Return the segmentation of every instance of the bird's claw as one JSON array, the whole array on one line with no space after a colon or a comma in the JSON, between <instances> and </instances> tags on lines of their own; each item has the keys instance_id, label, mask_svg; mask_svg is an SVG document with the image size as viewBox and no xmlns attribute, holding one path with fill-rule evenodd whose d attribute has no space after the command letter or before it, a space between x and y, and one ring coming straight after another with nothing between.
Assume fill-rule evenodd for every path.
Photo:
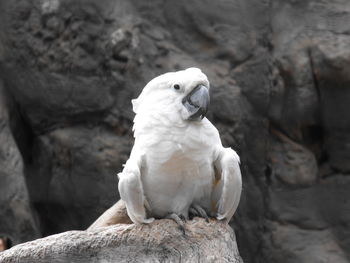
<instances>
[{"instance_id":1,"label":"bird's claw","mask_svg":"<svg viewBox=\"0 0 350 263\"><path fill-rule=\"evenodd\" d=\"M165 218L167 218L173 220L176 222L180 230L183 234L184 235L186 235L185 229L185 225L184 223L186 222L186 218L182 215L178 215L174 213L170 214Z\"/></svg>"},{"instance_id":2,"label":"bird's claw","mask_svg":"<svg viewBox=\"0 0 350 263\"><path fill-rule=\"evenodd\" d=\"M191 206L189 210L190 214L194 217L195 216L201 217L205 219L208 224L209 222L209 218L206 212L203 208L196 204L195 204Z\"/></svg>"}]
</instances>

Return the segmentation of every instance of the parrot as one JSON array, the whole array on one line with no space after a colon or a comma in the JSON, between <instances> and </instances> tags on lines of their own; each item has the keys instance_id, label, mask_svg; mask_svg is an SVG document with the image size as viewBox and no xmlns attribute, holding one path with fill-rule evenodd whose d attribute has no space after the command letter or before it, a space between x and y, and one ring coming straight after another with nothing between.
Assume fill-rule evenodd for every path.
<instances>
[{"instance_id":1,"label":"parrot","mask_svg":"<svg viewBox=\"0 0 350 263\"><path fill-rule=\"evenodd\" d=\"M133 223L138 224L148 224L157 219L167 218L174 219L181 227L191 214L206 218L211 217L227 222L232 218L239 204L242 188L242 178L240 168L240 159L238 155L233 149L223 147L218 130L205 116L208 110L210 99L208 77L198 68L193 67L178 71L166 73L154 78L146 85L137 98L132 100L132 105L135 115L133 123L134 145L122 171L118 175L119 179L118 188L121 199L125 202L127 213Z\"/></svg>"}]
</instances>

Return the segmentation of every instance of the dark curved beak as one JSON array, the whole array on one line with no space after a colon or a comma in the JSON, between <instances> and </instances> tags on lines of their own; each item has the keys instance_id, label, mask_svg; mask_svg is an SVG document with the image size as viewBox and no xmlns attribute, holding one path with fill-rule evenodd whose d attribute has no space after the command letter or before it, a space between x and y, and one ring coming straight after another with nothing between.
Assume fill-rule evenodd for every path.
<instances>
[{"instance_id":1,"label":"dark curved beak","mask_svg":"<svg viewBox=\"0 0 350 263\"><path fill-rule=\"evenodd\" d=\"M182 101L183 104L186 108L190 114L189 120L196 120L203 119L206 114L207 113L210 101L209 91L208 88L203 85L199 85L193 89Z\"/></svg>"}]
</instances>

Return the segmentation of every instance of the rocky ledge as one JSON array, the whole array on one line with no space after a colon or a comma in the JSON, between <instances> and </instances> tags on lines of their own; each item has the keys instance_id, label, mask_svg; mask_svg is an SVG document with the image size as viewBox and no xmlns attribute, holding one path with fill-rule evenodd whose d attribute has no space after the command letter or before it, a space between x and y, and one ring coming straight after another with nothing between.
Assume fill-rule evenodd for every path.
<instances>
[{"instance_id":1,"label":"rocky ledge","mask_svg":"<svg viewBox=\"0 0 350 263\"><path fill-rule=\"evenodd\" d=\"M185 235L179 230L175 222L171 220L158 220L148 225L122 224L101 228L90 231L69 231L39 239L18 245L0 254L0 262L4 263L9 262L25 262L29 263L52 262L153 262L243 262L238 251L234 231L227 224L212 220L208 223L202 219L197 218L187 222L185 226L186 231Z\"/></svg>"}]
</instances>

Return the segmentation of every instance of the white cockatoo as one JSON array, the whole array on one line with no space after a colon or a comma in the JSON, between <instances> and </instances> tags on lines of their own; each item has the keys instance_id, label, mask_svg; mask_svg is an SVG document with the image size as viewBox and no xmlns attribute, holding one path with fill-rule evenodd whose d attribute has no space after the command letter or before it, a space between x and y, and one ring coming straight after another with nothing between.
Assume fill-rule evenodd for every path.
<instances>
[{"instance_id":1,"label":"white cockatoo","mask_svg":"<svg viewBox=\"0 0 350 263\"><path fill-rule=\"evenodd\" d=\"M236 211L240 198L242 187L242 182L238 156L234 150L222 146L218 131L208 119L204 117L208 109L209 101L209 83L205 74L198 68L190 68L180 71L166 73L155 78L146 85L137 99L132 100L133 110L136 114L133 128L135 140L130 156L119 176L119 190L121 198L125 202L130 219L135 223L150 223L156 218L163 218L186 219L191 211L203 216L209 215L228 222Z\"/></svg>"}]
</instances>

